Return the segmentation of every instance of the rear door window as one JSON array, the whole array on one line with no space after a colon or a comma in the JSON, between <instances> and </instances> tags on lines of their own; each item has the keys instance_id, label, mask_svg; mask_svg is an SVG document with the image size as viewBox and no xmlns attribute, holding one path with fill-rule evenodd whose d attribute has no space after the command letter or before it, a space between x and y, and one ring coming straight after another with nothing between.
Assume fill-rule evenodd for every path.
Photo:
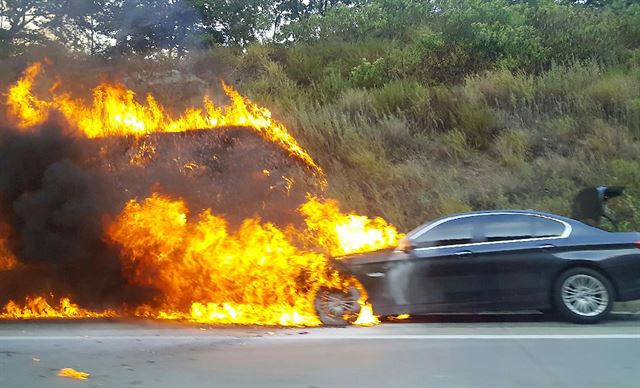
<instances>
[{"instance_id":1,"label":"rear door window","mask_svg":"<svg viewBox=\"0 0 640 388\"><path fill-rule=\"evenodd\" d=\"M550 219L539 217L531 217L533 225L533 233L536 238L559 237L564 233L565 229L565 225L560 222Z\"/></svg>"},{"instance_id":2,"label":"rear door window","mask_svg":"<svg viewBox=\"0 0 640 388\"><path fill-rule=\"evenodd\" d=\"M532 216L513 214L497 214L495 215L488 215L479 217L479 221L482 222L484 240L488 242L493 242L528 239L534 238Z\"/></svg>"},{"instance_id":3,"label":"rear door window","mask_svg":"<svg viewBox=\"0 0 640 388\"><path fill-rule=\"evenodd\" d=\"M488 242L493 242L519 240L538 238L559 237L563 234L565 228L563 224L557 221L532 215L518 214L498 214L492 215L481 216L478 221L482 223L483 239Z\"/></svg>"}]
</instances>

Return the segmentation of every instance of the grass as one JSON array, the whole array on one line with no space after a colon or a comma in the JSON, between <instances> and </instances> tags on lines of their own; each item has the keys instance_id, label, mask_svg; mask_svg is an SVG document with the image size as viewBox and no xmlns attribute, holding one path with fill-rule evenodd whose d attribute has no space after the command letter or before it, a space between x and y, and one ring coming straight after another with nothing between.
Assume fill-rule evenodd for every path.
<instances>
[{"instance_id":1,"label":"grass","mask_svg":"<svg viewBox=\"0 0 640 388\"><path fill-rule=\"evenodd\" d=\"M569 215L572 197L586 185L621 184L629 186L630 201L637 204L640 179L623 172L630 168L638 171L640 160L640 143L637 125L638 67L623 72L616 69L604 69L591 62L554 67L536 76L499 70L485 72L468 78L460 85L428 85L412 80L392 80L382 86L365 89L345 83L330 90L337 98L325 100L300 85L294 90L295 102L277 99L269 102L282 107L279 113L326 169L331 185L330 194L344 202L346 207L374 215L381 215L406 230L426 220L446 213L472 209L499 208L532 208ZM623 223L625 229L640 229L636 208L613 208L614 216L631 221ZM249 82L241 86L253 96L254 88L257 82Z\"/></svg>"},{"instance_id":2,"label":"grass","mask_svg":"<svg viewBox=\"0 0 640 388\"><path fill-rule=\"evenodd\" d=\"M366 84L354 81L354 68L362 70L363 62L374 73L381 71L374 59L383 51L382 46L370 43L356 49L347 43L334 43L323 54L303 45L288 49L266 45L248 47L245 54L222 49L198 53L186 61L170 60L155 62L133 58L115 68L127 70L126 82L141 95L152 91L163 104L181 111L185 105L199 104L205 92L222 99L217 87L219 77L232 81L240 91L264 106L268 106L326 171L330 184L327 194L340 200L345 208L374 216L383 216L403 230L408 230L429 219L448 213L474 209L531 208L569 215L573 196L586 185L611 184L628 186L628 198L612 204L612 211L625 230L640 230L640 63L631 62L624 66L606 66L591 60L553 66L537 74L495 69L468 76L459 83L448 84L424 82L409 76L395 76ZM113 72L113 64L97 64L94 72L74 76L80 86L99 80L100 72ZM16 72L16 59L2 66ZM388 68L389 74L401 74Z\"/></svg>"}]
</instances>

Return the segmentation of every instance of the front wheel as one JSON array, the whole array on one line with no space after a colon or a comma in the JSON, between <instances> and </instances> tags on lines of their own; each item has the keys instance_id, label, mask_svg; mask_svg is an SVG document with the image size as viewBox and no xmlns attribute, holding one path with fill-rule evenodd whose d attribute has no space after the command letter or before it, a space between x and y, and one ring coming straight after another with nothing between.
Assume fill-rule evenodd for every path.
<instances>
[{"instance_id":1,"label":"front wheel","mask_svg":"<svg viewBox=\"0 0 640 388\"><path fill-rule=\"evenodd\" d=\"M557 310L563 317L572 322L579 323L595 323L600 321L606 317L612 309L615 297L613 287L608 279L600 273L594 270L587 268L575 268L565 271L557 280L554 289L554 304Z\"/></svg>"},{"instance_id":2,"label":"front wheel","mask_svg":"<svg viewBox=\"0 0 640 388\"><path fill-rule=\"evenodd\" d=\"M357 320L361 307L358 301L360 297L360 292L353 287L346 291L335 289L321 288L316 295L314 305L321 322L326 326L345 326L351 324Z\"/></svg>"}]
</instances>

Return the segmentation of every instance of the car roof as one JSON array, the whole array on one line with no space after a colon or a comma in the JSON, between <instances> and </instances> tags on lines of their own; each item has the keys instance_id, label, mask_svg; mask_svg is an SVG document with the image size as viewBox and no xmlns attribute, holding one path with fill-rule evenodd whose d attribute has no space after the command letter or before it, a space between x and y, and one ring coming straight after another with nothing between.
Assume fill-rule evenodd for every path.
<instances>
[{"instance_id":1,"label":"car roof","mask_svg":"<svg viewBox=\"0 0 640 388\"><path fill-rule=\"evenodd\" d=\"M532 215L556 219L572 225L583 224L579 221L566 217L555 214L534 210L525 210L503 209L499 209L495 210L490 210L474 211L449 214L424 223L407 233L407 236L411 236L422 230L427 226L437 222L452 218L477 216L484 215L500 214L519 215L517 214L526 215Z\"/></svg>"},{"instance_id":2,"label":"car roof","mask_svg":"<svg viewBox=\"0 0 640 388\"><path fill-rule=\"evenodd\" d=\"M556 214L548 213L531 209L527 210L501 209L493 210L474 211L458 213L449 214L439 218L430 222L433 222L449 218L464 216L484 215L499 214L511 214L515 215L519 214L526 215L535 215L545 217L550 217L569 222L575 222L575 220L562 216Z\"/></svg>"}]
</instances>

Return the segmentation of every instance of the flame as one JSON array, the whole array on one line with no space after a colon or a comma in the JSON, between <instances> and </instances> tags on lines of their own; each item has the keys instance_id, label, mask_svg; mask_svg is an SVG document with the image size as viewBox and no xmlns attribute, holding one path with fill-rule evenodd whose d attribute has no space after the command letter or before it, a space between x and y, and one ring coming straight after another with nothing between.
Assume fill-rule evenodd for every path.
<instances>
[{"instance_id":1,"label":"flame","mask_svg":"<svg viewBox=\"0 0 640 388\"><path fill-rule=\"evenodd\" d=\"M14 86L9 89L7 96L7 104L9 109L9 113L13 116L19 118L19 127L26 129L42 123L48 117L43 113L49 110L49 103L40 100L33 96L32 91L36 78L42 70L42 63L34 63L25 70L23 77Z\"/></svg>"},{"instance_id":2,"label":"flame","mask_svg":"<svg viewBox=\"0 0 640 388\"><path fill-rule=\"evenodd\" d=\"M0 242L0 272L7 271L15 269L18 265L16 258L9 252L4 249L6 248L2 246L2 242Z\"/></svg>"},{"instance_id":3,"label":"flame","mask_svg":"<svg viewBox=\"0 0 640 388\"><path fill-rule=\"evenodd\" d=\"M411 317L410 314L408 314L404 313L406 314L402 314L395 316L388 317L389 321L405 320L409 319Z\"/></svg>"},{"instance_id":4,"label":"flame","mask_svg":"<svg viewBox=\"0 0 640 388\"><path fill-rule=\"evenodd\" d=\"M62 377L78 379L85 380L89 379L90 375L89 373L77 371L75 369L71 368L64 368L59 371L58 370L57 376Z\"/></svg>"},{"instance_id":5,"label":"flame","mask_svg":"<svg viewBox=\"0 0 640 388\"><path fill-rule=\"evenodd\" d=\"M271 111L254 103L223 82L221 86L231 102L229 106L218 107L207 97L203 97L203 104L201 108L191 107L186 109L182 115L174 118L150 93L143 102L138 101L133 91L118 83L102 83L93 89L93 99L91 105L72 97L69 93L55 94L60 85L49 89L49 99L41 99L34 95L33 89L37 78L43 68L42 63L34 63L24 71L23 77L9 89L7 96L8 113L15 119L18 126L25 130L45 122L53 111L59 111L65 119L84 135L90 138L113 136L140 136L158 132L183 132L188 130L205 129L239 126L253 129L265 139L276 144L310 169L321 181L325 186L324 172L292 136L284 125L273 118Z\"/></svg>"},{"instance_id":6,"label":"flame","mask_svg":"<svg viewBox=\"0 0 640 388\"><path fill-rule=\"evenodd\" d=\"M145 308L138 315L161 318L189 319L197 322L311 326L319 325L313 306L314 293L322 286L343 288L347 282L331 269L327 259L320 254L298 249L284 233L274 225L254 219L245 220L237 231L231 231L226 221L207 209L192 219L185 201L155 194L141 202L131 201L107 232L110 240L121 246L124 274L130 283L161 290L160 309Z\"/></svg>"},{"instance_id":7,"label":"flame","mask_svg":"<svg viewBox=\"0 0 640 388\"><path fill-rule=\"evenodd\" d=\"M69 298L61 298L56 306L49 303L45 297L42 296L26 297L24 302L20 304L14 301L9 301L0 312L0 319L33 319L66 318L98 318L111 317L117 314L113 311L95 312L81 308L77 305L71 302Z\"/></svg>"},{"instance_id":8,"label":"flame","mask_svg":"<svg viewBox=\"0 0 640 388\"><path fill-rule=\"evenodd\" d=\"M5 255L4 248L1 244L0 242L0 272L3 271L7 271L15 269L18 265L18 263L14 256L11 254Z\"/></svg>"},{"instance_id":9,"label":"flame","mask_svg":"<svg viewBox=\"0 0 640 388\"><path fill-rule=\"evenodd\" d=\"M363 304L361 301L361 311L358 318L354 323L355 325L362 326L371 326L376 325L380 323L378 317L373 314L372 306L369 304Z\"/></svg>"},{"instance_id":10,"label":"flame","mask_svg":"<svg viewBox=\"0 0 640 388\"><path fill-rule=\"evenodd\" d=\"M201 323L278 325L283 326L316 326L320 324L313 305L315 294L320 287L344 289L351 286L360 286L355 279L346 279L331 267L327 256L296 246L295 241L311 241L328 244L321 247L328 251L332 249L337 238L352 238L347 234L340 233L343 227L324 223L299 232L291 227L282 230L272 224L255 219L246 219L237 230L231 230L225 219L207 209L193 218L185 201L155 193L141 202L132 200L108 228L107 235L110 242L119 246L122 251L121 259L125 278L132 284L156 289L160 291L154 307L147 305L116 311L93 312L81 308L66 298L60 299L59 306L53 306L42 296L27 298L21 305L11 300L0 313L0 319L74 318L95 318L133 315L146 318L187 320ZM354 216L341 214L334 200L323 202L311 196L309 202L301 207L301 214L308 205L333 214L337 224ZM371 325L379 323L370 306L362 298L360 302L362 309L356 325ZM372 228L375 220L359 222ZM368 232L355 228L355 237ZM343 247L340 253L351 253Z\"/></svg>"},{"instance_id":11,"label":"flame","mask_svg":"<svg viewBox=\"0 0 640 388\"><path fill-rule=\"evenodd\" d=\"M338 202L308 195L308 201L298 209L305 220L305 228L299 229L289 226L283 229L257 219L246 219L238 229L232 230L225 219L209 209L192 216L185 200L154 194L142 201L131 200L107 228L105 241L120 247L123 276L130 284L159 290L156 299L148 305L124 306L116 311L95 312L81 308L66 298L60 299L57 306L42 296L27 297L22 303L11 301L0 311L0 318L92 318L126 316L187 320L196 322L296 326L315 326L321 324L314 309L313 298L320 287L344 289L355 286L366 293L355 279L348 279L332 268L327 255L338 256L395 246L402 237L394 226L379 218L373 219L353 213L341 213ZM26 70L22 79L10 88L7 97L8 112L20 128L28 130L44 122L54 110L60 112L79 134L90 138L112 136L140 136L157 132L179 132L188 130L239 126L251 128L267 140L274 143L307 166L325 187L324 172L280 123L273 119L270 111L258 106L226 84L221 84L232 105L218 108L205 96L202 108L188 108L182 115L174 117L150 95L141 103L132 91L119 84L104 83L94 88L92 102L88 104L65 93L57 94L60 84L50 89L48 99L39 99L33 92L37 76L42 72L42 65L36 62ZM360 302L361 312L356 324L371 325L379 323L365 297ZM131 156L130 163L144 167L156 151L153 145L144 145L139 153ZM0 237L0 270L13 268L17 263ZM288 191L294 183L293 178L283 177ZM183 170L193 170L199 167L194 163L186 163ZM266 169L262 171L267 177L272 173Z\"/></svg>"},{"instance_id":12,"label":"flame","mask_svg":"<svg viewBox=\"0 0 640 388\"><path fill-rule=\"evenodd\" d=\"M7 241L5 236L6 228L4 224L0 223L0 272L12 270L20 266L16 258L9 249L7 245Z\"/></svg>"},{"instance_id":13,"label":"flame","mask_svg":"<svg viewBox=\"0 0 640 388\"><path fill-rule=\"evenodd\" d=\"M371 251L396 246L403 237L394 226L389 224L383 218L370 218L352 213L345 214L340 211L337 201L329 200L322 202L316 198L310 196L308 202L301 206L299 210L304 215L307 228L312 231L315 242L327 250L333 256L338 256L361 252Z\"/></svg>"}]
</instances>

